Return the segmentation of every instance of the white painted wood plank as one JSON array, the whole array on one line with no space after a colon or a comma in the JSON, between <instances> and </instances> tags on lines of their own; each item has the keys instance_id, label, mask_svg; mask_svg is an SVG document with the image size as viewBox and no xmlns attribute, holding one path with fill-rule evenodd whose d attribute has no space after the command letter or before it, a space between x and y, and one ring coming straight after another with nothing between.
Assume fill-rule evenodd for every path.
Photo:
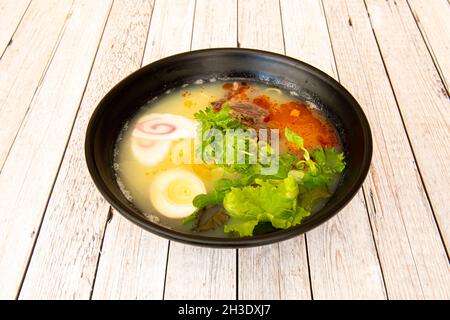
<instances>
[{"instance_id":1,"label":"white painted wood plank","mask_svg":"<svg viewBox=\"0 0 450 320\"><path fill-rule=\"evenodd\" d=\"M298 1L292 0L280 0L286 55L294 57L312 65L325 72L334 78L337 78L337 73L330 41L326 22L321 1L319 0Z\"/></svg>"},{"instance_id":2,"label":"white painted wood plank","mask_svg":"<svg viewBox=\"0 0 450 320\"><path fill-rule=\"evenodd\" d=\"M167 56L186 51L190 49L194 15L195 1L189 0L174 0L167 4L166 1L158 1L155 5L152 21L149 32L147 44L143 61L143 65L147 64Z\"/></svg>"},{"instance_id":3,"label":"white painted wood plank","mask_svg":"<svg viewBox=\"0 0 450 320\"><path fill-rule=\"evenodd\" d=\"M169 300L174 299L186 299L191 300L202 299L206 300L223 299L236 299L236 250L228 249L214 249L184 245L172 241L170 244L165 294L164 298Z\"/></svg>"},{"instance_id":4,"label":"white painted wood plank","mask_svg":"<svg viewBox=\"0 0 450 320\"><path fill-rule=\"evenodd\" d=\"M279 243L248 249L239 249L239 268L238 295L240 300L254 299L258 300L277 299L300 299L302 300L311 298L310 287L308 276L307 254L305 248L305 236L299 236L299 237Z\"/></svg>"},{"instance_id":5,"label":"white painted wood plank","mask_svg":"<svg viewBox=\"0 0 450 320\"><path fill-rule=\"evenodd\" d=\"M408 298L448 298L450 294L449 289L450 280L449 266L428 201L424 192L402 122L372 31L364 3L360 1L341 2L324 0L324 5L340 80L356 97L364 109L371 124L374 141L374 155L368 178L365 183L365 193L375 239L379 254L389 298L397 299Z\"/></svg>"},{"instance_id":6,"label":"white painted wood plank","mask_svg":"<svg viewBox=\"0 0 450 320\"><path fill-rule=\"evenodd\" d=\"M282 26L279 3L277 0L238 0L238 42L240 47L260 49L274 52L284 54L284 46L283 41Z\"/></svg>"},{"instance_id":7,"label":"white painted wood plank","mask_svg":"<svg viewBox=\"0 0 450 320\"><path fill-rule=\"evenodd\" d=\"M450 142L449 138L450 126L450 101L448 96L412 15L405 0L400 0L395 2L375 1L367 1L370 18L402 115L412 147L440 229L447 248L450 248L450 212L447 206L450 201L449 191L450 187ZM450 21L450 9L448 17Z\"/></svg>"},{"instance_id":8,"label":"white painted wood plank","mask_svg":"<svg viewBox=\"0 0 450 320\"><path fill-rule=\"evenodd\" d=\"M81 107L61 169L48 205L45 217L21 293L20 298L25 299L33 298L86 299L90 297L107 215L109 207L96 190L85 167L84 154L84 139L85 129L91 113L96 104L113 85L140 65L152 7L150 2L143 2L116 1L105 32ZM83 80L75 75L85 68L89 69L98 45L109 10L112 1L92 2L83 1L75 4L75 8L60 44L61 62L71 66L66 71L61 64L54 66L56 70L68 75L74 82L78 81L82 90L87 79L87 71ZM57 122L63 121L64 116L57 114L64 111L73 103L78 107L81 97L81 90L77 101L59 100L55 102L59 108L47 113L59 118ZM58 50L48 72L41 91L45 91L47 79L53 79L52 75L53 65L60 61ZM29 122L40 119L31 111ZM71 80L54 77L59 82L68 84ZM48 134L54 134L51 122L47 127ZM61 90L61 97L71 97L68 92ZM36 212L39 208L34 201L29 201ZM83 64L71 55L83 57ZM50 144L52 138L48 137L42 145ZM50 93L59 92L58 88L51 87ZM47 168L49 172L55 173L57 168ZM46 153L51 154L55 149L48 149ZM71 40L66 46L65 37ZM36 184L27 182L24 186ZM92 47L88 55L87 47ZM73 92L74 87L68 87ZM39 162L41 168L45 166Z\"/></svg>"},{"instance_id":9,"label":"white painted wood plank","mask_svg":"<svg viewBox=\"0 0 450 320\"><path fill-rule=\"evenodd\" d=\"M238 287L238 293L239 299L311 299L305 240L304 235L294 239L277 244L254 248L239 250ZM279 2L267 0L261 1L242 1L238 2L238 40L242 47L263 49L284 54L283 37Z\"/></svg>"},{"instance_id":10,"label":"white painted wood plank","mask_svg":"<svg viewBox=\"0 0 450 320\"><path fill-rule=\"evenodd\" d=\"M165 299L236 299L236 250L212 249L189 246L175 242L171 242L169 253L165 291ZM195 17L191 48L193 50L214 47L235 47L237 43L237 0L221 2L214 0L197 0L196 5Z\"/></svg>"},{"instance_id":11,"label":"white painted wood plank","mask_svg":"<svg viewBox=\"0 0 450 320\"><path fill-rule=\"evenodd\" d=\"M450 91L450 3L446 0L430 0L426 1L420 0L408 0L408 2L418 25L426 42L445 84L447 91Z\"/></svg>"},{"instance_id":12,"label":"white painted wood plank","mask_svg":"<svg viewBox=\"0 0 450 320\"><path fill-rule=\"evenodd\" d=\"M194 26L192 38L192 50L216 47L237 47L237 0L220 1L212 0L197 0L196 6Z\"/></svg>"},{"instance_id":13,"label":"white painted wood plank","mask_svg":"<svg viewBox=\"0 0 450 320\"><path fill-rule=\"evenodd\" d=\"M0 111L2 119L2 125L0 129L0 171L3 165L8 153L25 115L38 85L41 84L42 78L60 39L61 30L67 22L67 15L71 7L72 1L46 0L33 1L24 16L22 22L15 33L14 41L7 48L0 60Z\"/></svg>"},{"instance_id":14,"label":"white painted wood plank","mask_svg":"<svg viewBox=\"0 0 450 320\"><path fill-rule=\"evenodd\" d=\"M0 246L2 254L0 258L0 266L2 281L0 296L14 297L20 284L47 202L68 138L78 108L109 10L110 2L87 2L77 1L72 8L57 50L43 80L30 105L29 110L7 159L0 175L0 208L2 222L0 228Z\"/></svg>"},{"instance_id":15,"label":"white painted wood plank","mask_svg":"<svg viewBox=\"0 0 450 320\"><path fill-rule=\"evenodd\" d=\"M110 221L107 226L104 242L101 253L101 259L97 274L92 299L163 299L164 283L166 268L167 248L169 244L167 240L151 234L127 220L114 210Z\"/></svg>"},{"instance_id":16,"label":"white painted wood plank","mask_svg":"<svg viewBox=\"0 0 450 320\"><path fill-rule=\"evenodd\" d=\"M118 220L115 216L111 223L112 227L107 227L103 248L105 252L112 251L112 253L101 256L98 274L94 291L94 297L98 299L106 299L113 298L126 299L163 298L164 276L160 275L166 268L166 262L168 251L168 241L134 226L130 226L131 222ZM153 13L144 56L143 64L147 64L160 58L190 49L191 38L195 1L178 0L176 1L156 1ZM117 263L117 256L126 261L127 270L133 270L128 273L118 268L111 268L110 266ZM118 287L118 292L109 291L110 286ZM120 240L125 238L134 240L126 242ZM149 279L148 274L153 274L155 278Z\"/></svg>"},{"instance_id":17,"label":"white painted wood plank","mask_svg":"<svg viewBox=\"0 0 450 320\"><path fill-rule=\"evenodd\" d=\"M382 275L375 247L362 191L360 191L351 203L336 216L321 226L306 234L313 295L315 299L381 299L386 298ZM337 79L337 74L333 55L322 5L320 0L308 1L282 0L281 5L286 54L312 64Z\"/></svg>"},{"instance_id":18,"label":"white painted wood plank","mask_svg":"<svg viewBox=\"0 0 450 320\"><path fill-rule=\"evenodd\" d=\"M86 299L90 297L105 227L109 206L97 191L87 171L84 156L84 140L86 127L92 112L96 105L112 86L124 77L139 67L143 54L153 2L132 1L115 1L105 28L87 86L63 161L48 205L35 249L24 283L20 297L24 299L31 298ZM101 2L87 2L91 8L84 16L93 19L94 8L92 4ZM92 32L93 28L86 28Z\"/></svg>"},{"instance_id":19,"label":"white painted wood plank","mask_svg":"<svg viewBox=\"0 0 450 320\"><path fill-rule=\"evenodd\" d=\"M13 41L12 37L31 0L4 0L0 2L0 57L7 46L11 44L10 41Z\"/></svg>"}]
</instances>

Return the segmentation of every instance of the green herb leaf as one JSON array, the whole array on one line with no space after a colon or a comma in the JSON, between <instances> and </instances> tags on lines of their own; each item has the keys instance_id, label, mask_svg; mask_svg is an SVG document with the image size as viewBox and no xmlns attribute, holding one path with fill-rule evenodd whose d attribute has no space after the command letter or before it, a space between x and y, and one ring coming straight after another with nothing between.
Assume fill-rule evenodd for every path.
<instances>
[{"instance_id":1,"label":"green herb leaf","mask_svg":"<svg viewBox=\"0 0 450 320\"><path fill-rule=\"evenodd\" d=\"M344 170L345 166L344 155L343 153L339 153L333 148L316 148L311 154L311 155L322 170L331 173L340 173Z\"/></svg>"},{"instance_id":2,"label":"green herb leaf","mask_svg":"<svg viewBox=\"0 0 450 320\"><path fill-rule=\"evenodd\" d=\"M231 116L232 111L228 104L229 103L224 103L221 109L217 111L210 107L207 107L205 110L199 111L194 114L194 118L200 122L201 122L204 131L211 128L222 129L229 129L244 128L237 119Z\"/></svg>"},{"instance_id":3,"label":"green herb leaf","mask_svg":"<svg viewBox=\"0 0 450 320\"><path fill-rule=\"evenodd\" d=\"M223 229L227 232L232 231L237 231L240 236L244 236L251 235L258 222L270 221L275 228L288 228L301 222L302 218L310 214L305 209L297 207L297 198L299 191L297 183L293 177L288 177L282 180L269 180L255 179L256 186L247 186L240 188L233 188L225 195L223 203L224 207L231 217L229 224L234 226Z\"/></svg>"},{"instance_id":4,"label":"green herb leaf","mask_svg":"<svg viewBox=\"0 0 450 320\"><path fill-rule=\"evenodd\" d=\"M304 151L304 158L309 161L310 157L308 150L304 147L304 139L300 136L289 129L287 128L285 128L285 136L288 141L292 143L298 147L303 151Z\"/></svg>"}]
</instances>

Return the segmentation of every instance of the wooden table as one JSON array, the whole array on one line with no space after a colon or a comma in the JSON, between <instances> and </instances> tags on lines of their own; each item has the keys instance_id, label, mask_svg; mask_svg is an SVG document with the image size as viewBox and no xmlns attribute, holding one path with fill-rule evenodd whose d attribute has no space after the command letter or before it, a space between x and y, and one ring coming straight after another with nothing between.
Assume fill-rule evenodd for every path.
<instances>
[{"instance_id":1,"label":"wooden table","mask_svg":"<svg viewBox=\"0 0 450 320\"><path fill-rule=\"evenodd\" d=\"M158 0L0 0L0 298L135 299L323 299L334 298L409 299L450 299L450 269L449 265L450 229L449 165L450 7L446 0L352 0L346 1L324 0L178 0L174 1ZM363 187L354 199L340 214L307 234L285 242L251 249L225 250L199 248L168 241L142 230L116 213L98 193L87 171L84 159L84 134L89 117L102 96L121 79L141 66L174 53L202 48L235 46L262 49L289 55L314 65L339 80L360 102L372 126L375 150L371 168Z\"/></svg>"}]
</instances>

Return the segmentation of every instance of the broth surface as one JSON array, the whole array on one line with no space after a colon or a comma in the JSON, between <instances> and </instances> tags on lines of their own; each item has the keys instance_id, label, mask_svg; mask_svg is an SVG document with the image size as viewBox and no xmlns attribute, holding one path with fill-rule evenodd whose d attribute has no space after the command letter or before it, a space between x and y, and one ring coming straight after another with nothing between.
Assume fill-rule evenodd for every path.
<instances>
[{"instance_id":1,"label":"broth surface","mask_svg":"<svg viewBox=\"0 0 450 320\"><path fill-rule=\"evenodd\" d=\"M256 83L248 83L246 90L231 90L232 83L219 81L200 84L194 84L173 90L162 95L143 106L137 114L128 122L122 131L116 145L114 167L119 185L126 196L149 220L181 232L192 233L191 226L183 225L180 218L170 218L159 213L152 199L151 191L158 187L154 184L164 184L164 178L160 178L162 173L178 168L184 172L192 173L202 181L206 192L210 192L213 188L215 182L224 176L224 169L213 165L199 164L174 164L170 155L181 143L191 143L194 138L179 136L174 136L170 142L158 141L158 147L153 148L151 152L146 153L146 142L132 133L142 120L155 115L175 115L179 117L180 127L184 125L184 119L194 120L194 114L224 97L248 101L262 108L270 111L270 116L267 120L268 127L288 128L296 132L304 138L305 146L308 150L321 146L332 146L341 151L341 142L335 129L318 108L311 104L300 101L295 97L276 88L270 88L265 85ZM222 227L198 233L205 236L228 237L233 237L233 234L223 232ZM301 152L298 148L280 139L280 153L287 150L293 154ZM185 190L169 185L167 191L175 193L175 197L183 197ZM338 183L338 179L328 187L331 194L335 189ZM322 207L326 200L314 207L313 213ZM156 128L161 131L167 128ZM148 163L145 158L151 158Z\"/></svg>"}]
</instances>

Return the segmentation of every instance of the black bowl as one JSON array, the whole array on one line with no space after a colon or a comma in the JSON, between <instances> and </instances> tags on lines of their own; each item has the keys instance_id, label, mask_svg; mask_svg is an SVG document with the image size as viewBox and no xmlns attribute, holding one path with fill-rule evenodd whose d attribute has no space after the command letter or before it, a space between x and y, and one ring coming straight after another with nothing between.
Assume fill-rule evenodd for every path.
<instances>
[{"instance_id":1,"label":"black bowl","mask_svg":"<svg viewBox=\"0 0 450 320\"><path fill-rule=\"evenodd\" d=\"M301 234L315 227L329 219L345 206L353 197L361 186L369 169L372 153L372 142L369 124L360 106L348 91L332 78L319 70L303 62L285 56L263 51L245 49L224 48L188 52L168 57L145 66L127 77L114 87L101 101L92 115L86 132L85 150L88 169L97 187L110 204L125 217L150 232L169 239L190 244L214 247L245 247L268 244L287 239ZM170 89L202 79L213 78L243 79L268 83L273 86L298 94L302 99L311 101L323 108L338 128L344 145L347 165L340 185L323 209L307 218L299 225L288 229L246 238L215 238L203 236L199 234L186 234L169 229L148 220L124 197L116 181L113 167L113 151L117 137L125 122L131 118L146 102Z\"/></svg>"}]
</instances>

